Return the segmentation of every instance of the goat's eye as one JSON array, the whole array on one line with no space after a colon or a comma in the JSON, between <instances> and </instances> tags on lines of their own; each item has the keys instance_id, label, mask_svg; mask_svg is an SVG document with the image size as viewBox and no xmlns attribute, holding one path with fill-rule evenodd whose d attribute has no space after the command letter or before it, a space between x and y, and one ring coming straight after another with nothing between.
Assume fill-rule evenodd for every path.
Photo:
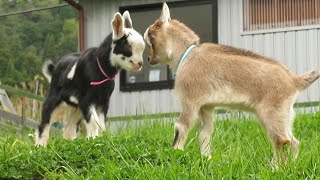
<instances>
[{"instance_id":1,"label":"goat's eye","mask_svg":"<svg viewBox=\"0 0 320 180\"><path fill-rule=\"evenodd\" d=\"M151 44L154 44L155 40L154 41L154 36L150 35L149 38Z\"/></svg>"},{"instance_id":2,"label":"goat's eye","mask_svg":"<svg viewBox=\"0 0 320 180\"><path fill-rule=\"evenodd\" d=\"M127 43L124 45L129 48L131 48L131 44Z\"/></svg>"}]
</instances>

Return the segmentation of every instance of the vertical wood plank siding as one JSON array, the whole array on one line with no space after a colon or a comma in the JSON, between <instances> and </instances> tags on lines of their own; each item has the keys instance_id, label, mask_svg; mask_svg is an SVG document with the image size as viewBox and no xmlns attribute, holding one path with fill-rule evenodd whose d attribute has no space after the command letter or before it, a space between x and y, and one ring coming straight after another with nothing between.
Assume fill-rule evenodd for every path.
<instances>
[{"instance_id":1,"label":"vertical wood plank siding","mask_svg":"<svg viewBox=\"0 0 320 180\"><path fill-rule=\"evenodd\" d=\"M319 0L305 0L309 3L299 11L298 7L302 4L295 1L289 0L281 0L278 9L273 8L276 1L272 0L250 0L259 8L255 11L250 9L248 0L218 0L219 15L218 19L219 43L246 49L256 52L275 59L282 63L295 73L300 73L314 69L320 69L320 29L316 28L304 30L295 30L280 32L268 32L257 34L243 34L241 29L250 28L250 21L260 23L259 27L263 29L286 26L297 26L300 17L320 17ZM119 76L117 76L115 90L111 99L111 105L108 113L110 117L132 115L137 115L147 113L167 113L179 111L179 106L174 94L173 90L159 90L135 92L128 92L124 93L119 91ZM79 0L85 10L85 44L86 48L99 45L102 40L111 30L110 24L114 13L118 11L119 6L163 2L159 0L126 0L122 1L110 0L97 0L93 1L83 0ZM320 101L320 82L319 80L308 89L301 94L298 99L299 102L316 101ZM320 25L320 18L309 21L299 21L307 26L309 22ZM280 22L273 25L265 22L271 22L274 21ZM255 13L256 17L250 19L251 15ZM273 15L268 14L274 10ZM294 2L289 4L285 2ZM292 11L285 10L292 9Z\"/></svg>"},{"instance_id":2,"label":"vertical wood plank siding","mask_svg":"<svg viewBox=\"0 0 320 180\"><path fill-rule=\"evenodd\" d=\"M320 0L258 0L243 0L244 9L243 14L243 19L244 23L243 30L248 31L268 29L275 28L281 28L297 26L301 26L314 25L319 24L320 16L319 12L320 10Z\"/></svg>"}]
</instances>

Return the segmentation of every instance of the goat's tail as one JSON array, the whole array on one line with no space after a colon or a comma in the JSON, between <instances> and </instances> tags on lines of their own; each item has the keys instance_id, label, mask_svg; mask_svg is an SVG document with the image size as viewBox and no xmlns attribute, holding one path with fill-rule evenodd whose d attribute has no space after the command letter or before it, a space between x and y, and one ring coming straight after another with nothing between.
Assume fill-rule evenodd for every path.
<instances>
[{"instance_id":1,"label":"goat's tail","mask_svg":"<svg viewBox=\"0 0 320 180\"><path fill-rule=\"evenodd\" d=\"M49 83L51 82L52 75L55 67L54 63L50 60L46 60L45 63L44 63L42 68L42 72L47 79L48 79Z\"/></svg>"},{"instance_id":2,"label":"goat's tail","mask_svg":"<svg viewBox=\"0 0 320 180\"><path fill-rule=\"evenodd\" d=\"M307 72L301 75L297 76L297 87L299 90L303 90L310 86L310 85L320 77L320 71L309 71L311 72Z\"/></svg>"}]
</instances>

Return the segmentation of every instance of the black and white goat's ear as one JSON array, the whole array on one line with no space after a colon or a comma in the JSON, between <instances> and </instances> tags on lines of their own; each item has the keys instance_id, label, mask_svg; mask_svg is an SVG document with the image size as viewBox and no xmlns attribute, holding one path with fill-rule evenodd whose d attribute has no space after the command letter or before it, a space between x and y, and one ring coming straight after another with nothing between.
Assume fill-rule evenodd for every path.
<instances>
[{"instance_id":1,"label":"black and white goat's ear","mask_svg":"<svg viewBox=\"0 0 320 180\"><path fill-rule=\"evenodd\" d=\"M169 7L168 7L166 3L163 3L163 5L161 13L160 18L165 24L169 22L171 20Z\"/></svg>"},{"instance_id":2,"label":"black and white goat's ear","mask_svg":"<svg viewBox=\"0 0 320 180\"><path fill-rule=\"evenodd\" d=\"M117 12L114 16L113 20L112 20L113 36L113 40L116 40L121 38L124 34L124 22L123 18L119 12Z\"/></svg>"},{"instance_id":3,"label":"black and white goat's ear","mask_svg":"<svg viewBox=\"0 0 320 180\"><path fill-rule=\"evenodd\" d=\"M123 14L125 28L131 28L132 29L133 28L132 23L131 17L130 16L129 11L125 11Z\"/></svg>"}]
</instances>

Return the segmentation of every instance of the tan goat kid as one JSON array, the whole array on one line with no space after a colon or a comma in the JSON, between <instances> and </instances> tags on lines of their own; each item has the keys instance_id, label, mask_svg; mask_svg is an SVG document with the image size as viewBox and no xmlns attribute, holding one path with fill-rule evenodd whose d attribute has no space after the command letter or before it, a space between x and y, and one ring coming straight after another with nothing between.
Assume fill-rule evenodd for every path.
<instances>
[{"instance_id":1,"label":"tan goat kid","mask_svg":"<svg viewBox=\"0 0 320 180\"><path fill-rule=\"evenodd\" d=\"M211 158L210 141L213 129L213 109L217 106L248 111L256 114L260 123L266 131L268 136L272 141L275 148L273 162L277 163L277 151L285 160L286 158L282 147L287 144L291 147L295 158L297 157L298 147L298 140L293 136L292 129L294 118L294 112L293 105L299 92L303 90L313 83L320 75L320 71L312 71L299 76L295 75L279 63L269 58L255 54L251 52L227 46L210 43L199 44L199 37L191 30L182 23L176 20L171 20L168 6L164 3L160 18L145 31L144 38L149 48L148 60L152 65L161 64L168 64L173 72L177 74L175 81L175 92L181 104L181 113L179 119L175 124L175 135L173 146L176 149L183 149L189 131L197 119L199 126L199 141L201 153L205 156ZM186 57L184 61L181 61L181 57L191 45L196 45Z\"/></svg>"}]
</instances>

